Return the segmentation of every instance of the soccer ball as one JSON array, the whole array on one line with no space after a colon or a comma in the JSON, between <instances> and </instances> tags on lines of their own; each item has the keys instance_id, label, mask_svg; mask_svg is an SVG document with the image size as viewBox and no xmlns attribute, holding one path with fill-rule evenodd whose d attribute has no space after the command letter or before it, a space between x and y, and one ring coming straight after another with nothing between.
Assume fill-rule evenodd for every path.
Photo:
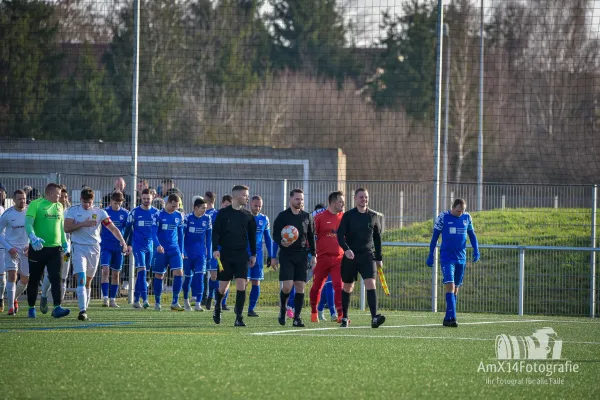
<instances>
[{"instance_id":1,"label":"soccer ball","mask_svg":"<svg viewBox=\"0 0 600 400\"><path fill-rule=\"evenodd\" d=\"M300 236L296 227L292 225L288 225L283 228L281 232L282 240L284 242L290 244L294 243L298 238Z\"/></svg>"}]
</instances>

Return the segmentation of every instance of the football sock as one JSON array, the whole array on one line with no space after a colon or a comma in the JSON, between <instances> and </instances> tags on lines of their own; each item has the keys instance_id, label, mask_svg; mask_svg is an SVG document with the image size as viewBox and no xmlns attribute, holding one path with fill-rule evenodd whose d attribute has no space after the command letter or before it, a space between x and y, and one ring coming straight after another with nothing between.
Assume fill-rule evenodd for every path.
<instances>
[{"instance_id":1,"label":"football sock","mask_svg":"<svg viewBox=\"0 0 600 400\"><path fill-rule=\"evenodd\" d=\"M195 290L196 302L199 303L202 301L202 297L204 292L204 274L198 273L200 274L195 274L195 282L193 282L195 285Z\"/></svg>"},{"instance_id":2,"label":"football sock","mask_svg":"<svg viewBox=\"0 0 600 400\"><path fill-rule=\"evenodd\" d=\"M118 291L119 285L117 284L111 284L109 290L109 298L111 299L115 299Z\"/></svg>"},{"instance_id":3,"label":"football sock","mask_svg":"<svg viewBox=\"0 0 600 400\"><path fill-rule=\"evenodd\" d=\"M304 301L304 293L296 293L294 297L295 297L294 301L295 307L294 318L296 319L300 317Z\"/></svg>"},{"instance_id":4,"label":"football sock","mask_svg":"<svg viewBox=\"0 0 600 400\"><path fill-rule=\"evenodd\" d=\"M252 285L251 290L249 297L249 305L248 309L249 311L253 311L256 305L260 295L260 285Z\"/></svg>"},{"instance_id":5,"label":"football sock","mask_svg":"<svg viewBox=\"0 0 600 400\"><path fill-rule=\"evenodd\" d=\"M234 311L237 316L241 316L242 315L245 303L246 294L245 290L236 290L235 309Z\"/></svg>"},{"instance_id":6,"label":"football sock","mask_svg":"<svg viewBox=\"0 0 600 400\"><path fill-rule=\"evenodd\" d=\"M109 293L109 283L107 282L102 282L101 284L101 288L102 296L103 298L108 297Z\"/></svg>"},{"instance_id":7,"label":"football sock","mask_svg":"<svg viewBox=\"0 0 600 400\"><path fill-rule=\"evenodd\" d=\"M184 300L188 300L189 299L189 295L192 287L192 277L188 276L185 276L183 283L183 296ZM194 293L194 291L191 292Z\"/></svg>"},{"instance_id":8,"label":"football sock","mask_svg":"<svg viewBox=\"0 0 600 400\"><path fill-rule=\"evenodd\" d=\"M371 289L366 291L367 296L367 303L368 303L372 318L376 318L375 317L377 313L377 298L376 291L375 289Z\"/></svg>"},{"instance_id":9,"label":"football sock","mask_svg":"<svg viewBox=\"0 0 600 400\"><path fill-rule=\"evenodd\" d=\"M158 304L162 303L161 302L161 298L163 286L163 280L155 277L153 280L154 286L154 290L155 302Z\"/></svg>"},{"instance_id":10,"label":"football sock","mask_svg":"<svg viewBox=\"0 0 600 400\"><path fill-rule=\"evenodd\" d=\"M178 303L180 293L182 288L183 280L183 276L174 276L173 283L173 299L172 303L174 304Z\"/></svg>"},{"instance_id":11,"label":"football sock","mask_svg":"<svg viewBox=\"0 0 600 400\"><path fill-rule=\"evenodd\" d=\"M350 300L350 298L351 294L343 290L342 293L342 308L343 318L348 318L348 311Z\"/></svg>"}]
</instances>

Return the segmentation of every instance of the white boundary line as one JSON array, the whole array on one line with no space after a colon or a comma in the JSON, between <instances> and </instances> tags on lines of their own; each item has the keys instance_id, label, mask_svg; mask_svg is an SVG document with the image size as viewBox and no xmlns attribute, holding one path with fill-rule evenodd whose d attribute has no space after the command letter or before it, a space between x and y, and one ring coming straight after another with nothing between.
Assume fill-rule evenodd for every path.
<instances>
[{"instance_id":1,"label":"white boundary line","mask_svg":"<svg viewBox=\"0 0 600 400\"><path fill-rule=\"evenodd\" d=\"M333 330L339 330L342 328L336 327L327 327L325 328L318 328L300 329L302 330L294 329L282 330L276 331L252 333L252 335L262 336L267 335L294 334L301 334L304 332L309 332ZM552 320L506 320L504 321L489 321L467 322L460 323L460 325L483 325L494 324L517 323L549 322L555 322ZM380 327L389 329L394 328L423 327L442 327L438 322L433 324L414 324L390 326L384 325ZM369 326L352 326L343 329L373 329Z\"/></svg>"}]
</instances>

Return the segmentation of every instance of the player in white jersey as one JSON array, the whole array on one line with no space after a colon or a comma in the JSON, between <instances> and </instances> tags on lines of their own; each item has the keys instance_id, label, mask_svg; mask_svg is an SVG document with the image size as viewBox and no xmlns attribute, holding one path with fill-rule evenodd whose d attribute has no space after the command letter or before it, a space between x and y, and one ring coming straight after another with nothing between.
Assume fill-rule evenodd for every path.
<instances>
[{"instance_id":1,"label":"player in white jersey","mask_svg":"<svg viewBox=\"0 0 600 400\"><path fill-rule=\"evenodd\" d=\"M6 291L7 295L7 303L9 308L8 315L15 315L18 311L18 298L23 292L27 286L29 275L28 250L29 239L25 230L26 208L26 193L22 190L16 190L13 196L14 206L5 211L0 218L0 245L4 247L5 251L5 256L0 262L4 265L7 277ZM20 272L20 279L17 285L17 272Z\"/></svg>"},{"instance_id":2,"label":"player in white jersey","mask_svg":"<svg viewBox=\"0 0 600 400\"><path fill-rule=\"evenodd\" d=\"M4 312L4 293L5 285L6 279L5 281L4 263L0 261L0 312ZM4 213L5 209L6 191L3 185L0 182L0 217ZM0 260L4 260L5 249L1 243L0 246Z\"/></svg>"},{"instance_id":3,"label":"player in white jersey","mask_svg":"<svg viewBox=\"0 0 600 400\"><path fill-rule=\"evenodd\" d=\"M89 188L83 188L81 192L81 204L70 208L65 215L64 233L71 233L73 273L76 277L78 302L80 310L78 319L82 321L89 321L87 314L91 282L97 270L100 253L100 237L101 223L120 241L123 253L127 253L127 244L117 227L113 224L105 210L94 206L94 191Z\"/></svg>"}]
</instances>

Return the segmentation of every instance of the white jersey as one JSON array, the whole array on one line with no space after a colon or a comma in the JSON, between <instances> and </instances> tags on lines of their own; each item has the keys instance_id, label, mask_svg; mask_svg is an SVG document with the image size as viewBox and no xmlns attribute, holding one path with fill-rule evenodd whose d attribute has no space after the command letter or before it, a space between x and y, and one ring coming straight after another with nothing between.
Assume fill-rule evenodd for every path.
<instances>
[{"instance_id":1,"label":"white jersey","mask_svg":"<svg viewBox=\"0 0 600 400\"><path fill-rule=\"evenodd\" d=\"M92 220L96 222L95 226L89 227L83 227L71 233L71 242L75 244L95 246L99 245L101 241L100 234L102 222L108 219L110 221L109 217L105 210L94 206L86 210L80 205L70 207L65 215L65 219L73 219L77 224L88 220Z\"/></svg>"},{"instance_id":2,"label":"white jersey","mask_svg":"<svg viewBox=\"0 0 600 400\"><path fill-rule=\"evenodd\" d=\"M26 208L21 211L16 210L13 206L3 213L0 219L0 235L3 238L0 241L0 247L10 248L14 247L25 248L28 244L28 237L25 228L26 212ZM4 246L3 245L2 240L6 242Z\"/></svg>"}]
</instances>

